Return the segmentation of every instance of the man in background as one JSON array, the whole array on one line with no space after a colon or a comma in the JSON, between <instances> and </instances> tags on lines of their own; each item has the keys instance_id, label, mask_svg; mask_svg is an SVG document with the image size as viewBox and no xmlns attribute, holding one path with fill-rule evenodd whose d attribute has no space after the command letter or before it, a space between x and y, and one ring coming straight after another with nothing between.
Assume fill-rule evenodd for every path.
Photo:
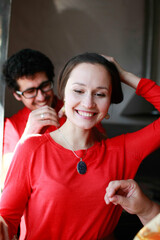
<instances>
[{"instance_id":1,"label":"man in background","mask_svg":"<svg viewBox=\"0 0 160 240\"><path fill-rule=\"evenodd\" d=\"M60 118L59 120L58 113L64 103L56 97L53 90L54 84L54 66L51 61L47 56L40 52L35 50L29 49L24 49L12 55L4 64L3 71L4 79L8 87L11 91L16 100L20 101L24 104L24 108L20 110L10 118L6 118L4 122L3 154L3 183L7 171L10 164L13 153L17 143L21 138L26 136L30 134L45 133L53 131L62 124L64 123L65 117Z\"/></svg>"}]
</instances>

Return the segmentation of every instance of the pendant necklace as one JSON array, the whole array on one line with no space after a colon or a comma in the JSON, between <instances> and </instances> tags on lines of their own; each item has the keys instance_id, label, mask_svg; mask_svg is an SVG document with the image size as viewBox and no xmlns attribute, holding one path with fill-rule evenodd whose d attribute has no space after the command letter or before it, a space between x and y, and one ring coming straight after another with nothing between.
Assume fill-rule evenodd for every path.
<instances>
[{"instance_id":1,"label":"pendant necklace","mask_svg":"<svg viewBox=\"0 0 160 240\"><path fill-rule=\"evenodd\" d=\"M60 130L59 128L58 130L59 132L62 137L65 141L67 145L69 148L78 159L80 159L80 160L77 164L77 170L79 174L85 174L87 170L87 168L86 163L81 159L84 159L80 157L74 152L76 151L73 151L70 145L67 140L64 136ZM86 155L85 153L84 157ZM87 149L86 152L87 154Z\"/></svg>"}]
</instances>

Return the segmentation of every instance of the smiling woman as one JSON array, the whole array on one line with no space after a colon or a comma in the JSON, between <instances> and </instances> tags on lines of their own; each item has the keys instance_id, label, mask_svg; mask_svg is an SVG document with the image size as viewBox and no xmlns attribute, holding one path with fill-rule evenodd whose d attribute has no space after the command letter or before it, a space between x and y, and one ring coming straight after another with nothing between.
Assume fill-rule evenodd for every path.
<instances>
[{"instance_id":1,"label":"smiling woman","mask_svg":"<svg viewBox=\"0 0 160 240\"><path fill-rule=\"evenodd\" d=\"M14 153L13 159L8 173L0 207L0 214L8 225L10 237L16 234L18 225L22 215L24 213L27 228L26 235L26 240L63 239L68 240L73 239L77 240L108 239L113 232L117 224L122 212L121 207L113 204L106 205L104 200L105 190L111 180L133 178L135 175L139 166L144 158L153 151L160 146L160 119L137 132L126 134L111 138L104 136L96 127L106 115L111 103L121 103L123 96L121 86L121 81L126 84L135 89L137 94L142 96L151 102L158 109L160 109L160 87L148 79L142 79L122 69L116 61L111 57L109 62L105 57L95 53L85 53L72 58L67 62L60 75L58 83L58 89L61 96L65 102L65 110L66 120L64 124L56 130L49 133L39 134L26 138L24 142L20 141ZM21 157L23 153L23 160Z\"/></svg>"}]
</instances>

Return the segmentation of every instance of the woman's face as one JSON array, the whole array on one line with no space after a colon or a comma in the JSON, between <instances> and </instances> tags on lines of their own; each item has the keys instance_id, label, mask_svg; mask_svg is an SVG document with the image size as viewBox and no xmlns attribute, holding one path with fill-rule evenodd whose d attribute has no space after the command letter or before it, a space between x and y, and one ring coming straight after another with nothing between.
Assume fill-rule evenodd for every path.
<instances>
[{"instance_id":1,"label":"woman's face","mask_svg":"<svg viewBox=\"0 0 160 240\"><path fill-rule=\"evenodd\" d=\"M71 73L66 85L65 90L64 96L65 104L65 112L67 117L69 121L78 126L84 129L90 129L102 120L106 115L108 111L110 104L112 87L111 84L111 77L108 71L103 66L99 64L81 63L74 68Z\"/></svg>"}]
</instances>

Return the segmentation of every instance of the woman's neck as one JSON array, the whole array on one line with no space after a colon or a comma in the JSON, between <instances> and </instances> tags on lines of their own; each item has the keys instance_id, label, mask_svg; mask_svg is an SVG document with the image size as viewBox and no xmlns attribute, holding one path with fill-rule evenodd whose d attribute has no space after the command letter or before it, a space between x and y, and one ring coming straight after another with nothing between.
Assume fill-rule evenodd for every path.
<instances>
[{"instance_id":1,"label":"woman's neck","mask_svg":"<svg viewBox=\"0 0 160 240\"><path fill-rule=\"evenodd\" d=\"M75 151L81 149L87 149L94 145L95 141L95 136L94 138L93 130L91 129L88 130L82 129L78 127L72 127L67 125L69 124L64 124L59 130L60 134L63 139L62 141L65 146L67 147L67 142L74 150Z\"/></svg>"},{"instance_id":2,"label":"woman's neck","mask_svg":"<svg viewBox=\"0 0 160 240\"><path fill-rule=\"evenodd\" d=\"M93 146L96 142L100 142L102 139L107 138L102 134L100 133L96 127L95 127L91 129L84 129L76 126L67 121L59 128L59 129L50 133L51 136L54 140L56 142L65 148L69 149L74 151L82 149L87 149Z\"/></svg>"}]
</instances>

